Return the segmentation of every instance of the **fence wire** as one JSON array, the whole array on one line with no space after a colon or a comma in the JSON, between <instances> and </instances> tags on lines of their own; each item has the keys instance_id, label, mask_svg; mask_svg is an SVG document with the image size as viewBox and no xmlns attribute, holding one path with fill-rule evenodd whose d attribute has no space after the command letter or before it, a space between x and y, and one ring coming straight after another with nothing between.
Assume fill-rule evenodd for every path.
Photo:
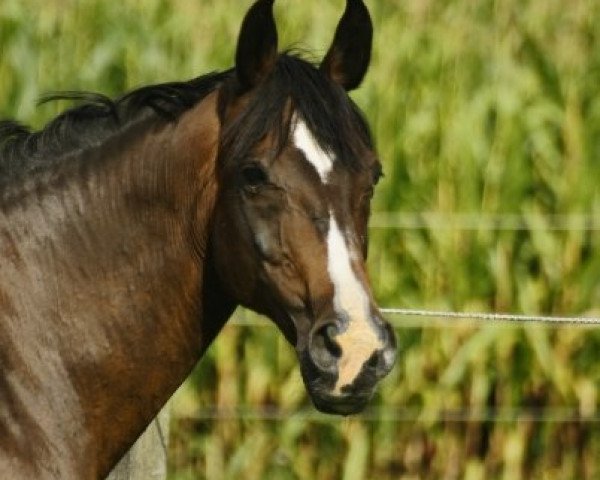
<instances>
[{"instance_id":1,"label":"fence wire","mask_svg":"<svg viewBox=\"0 0 600 480\"><path fill-rule=\"evenodd\" d=\"M418 408L396 407L379 407L377 408L368 408L361 413L355 415L351 418L369 422L416 423L425 423L429 424L442 422L457 423L479 423L488 422L507 423L522 422L545 423L572 423L576 422L595 423L600 423L600 414L583 415L577 407L541 408L482 408L444 409L437 411L424 411ZM285 421L306 421L318 423L340 423L348 420L344 418L320 413L313 408L291 411L278 408L258 407L237 407L235 408L208 408L199 410L196 414L176 417L177 421L270 421L274 422Z\"/></svg>"},{"instance_id":2,"label":"fence wire","mask_svg":"<svg viewBox=\"0 0 600 480\"><path fill-rule=\"evenodd\" d=\"M600 326L600 317L588 315L574 316L530 315L503 313L490 313L443 311L396 308L382 308L381 311L393 327L397 329L418 328L449 328L455 326L460 326L467 321L489 325L493 324L502 327L513 327L520 324L536 324L557 327L565 327L594 328ZM265 327L274 328L275 324L269 320L252 315L237 315L229 321L229 325L240 327ZM416 323L410 319L417 319Z\"/></svg>"},{"instance_id":3,"label":"fence wire","mask_svg":"<svg viewBox=\"0 0 600 480\"><path fill-rule=\"evenodd\" d=\"M518 215L519 214L449 213L423 212L381 212L372 214L369 228L385 229L420 230L424 229L435 230L490 231L570 231L587 232L600 231L600 214L580 214L544 215L535 213Z\"/></svg>"},{"instance_id":4,"label":"fence wire","mask_svg":"<svg viewBox=\"0 0 600 480\"><path fill-rule=\"evenodd\" d=\"M540 315L531 315L492 313L462 312L418 310L395 308L386 308L381 310L386 315L393 315L415 317L435 318L447 320L474 320L486 322L534 323L545 323L569 325L600 325L600 318L589 316L562 316Z\"/></svg>"}]
</instances>

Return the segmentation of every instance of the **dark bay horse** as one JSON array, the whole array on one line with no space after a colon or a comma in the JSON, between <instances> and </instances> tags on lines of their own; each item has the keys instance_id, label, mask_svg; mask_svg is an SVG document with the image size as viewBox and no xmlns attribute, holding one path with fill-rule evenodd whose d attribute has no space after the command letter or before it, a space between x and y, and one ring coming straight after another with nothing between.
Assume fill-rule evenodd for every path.
<instances>
[{"instance_id":1,"label":"dark bay horse","mask_svg":"<svg viewBox=\"0 0 600 480\"><path fill-rule=\"evenodd\" d=\"M234 69L189 81L141 88L114 101L100 95L74 93L63 95L81 102L35 133L14 122L0 122L0 479L92 479L105 477L190 372L238 304L271 317L296 350L306 386L318 410L344 415L360 411L372 396L376 383L391 370L396 352L394 334L374 303L365 268L370 198L381 171L366 121L346 93L360 85L371 59L372 23L362 0L350 0L324 61L317 67L290 53L278 54L272 0L258 0L246 14L239 37Z\"/></svg>"}]
</instances>

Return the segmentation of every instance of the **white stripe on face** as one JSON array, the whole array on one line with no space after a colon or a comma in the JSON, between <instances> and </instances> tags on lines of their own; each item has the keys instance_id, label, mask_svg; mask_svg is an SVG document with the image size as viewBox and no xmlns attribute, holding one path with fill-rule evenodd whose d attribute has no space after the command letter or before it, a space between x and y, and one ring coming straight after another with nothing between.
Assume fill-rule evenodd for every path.
<instances>
[{"instance_id":1,"label":"white stripe on face","mask_svg":"<svg viewBox=\"0 0 600 480\"><path fill-rule=\"evenodd\" d=\"M295 116L293 120L293 141L296 147L303 152L308 161L317 171L323 183L327 183L329 175L333 167L334 159L333 155L323 151L303 120Z\"/></svg>"},{"instance_id":2,"label":"white stripe on face","mask_svg":"<svg viewBox=\"0 0 600 480\"><path fill-rule=\"evenodd\" d=\"M365 362L371 357L374 352L383 348L383 344L377 335L370 319L370 299L363 284L359 281L352 267L351 261L352 257L345 240L331 211L327 241L328 255L328 271L334 287L334 307L338 315L344 315L347 319L346 330L340 334L335 339L341 349L342 354L338 366L338 379L334 389L334 394L340 394L342 387L352 384L359 374Z\"/></svg>"},{"instance_id":3,"label":"white stripe on face","mask_svg":"<svg viewBox=\"0 0 600 480\"><path fill-rule=\"evenodd\" d=\"M336 336L335 340L342 352L338 365L338 377L333 393L340 395L344 386L351 385L361 372L363 366L375 352L382 349L384 345L377 335L375 328L370 319L370 297L363 284L357 277L352 267L352 254L331 210L327 241L328 257L328 272L334 288L334 308L337 315L347 319L344 331ZM327 184L336 157L323 151L303 120L296 115L292 120L294 145L303 153L309 163L316 169L323 184Z\"/></svg>"}]
</instances>

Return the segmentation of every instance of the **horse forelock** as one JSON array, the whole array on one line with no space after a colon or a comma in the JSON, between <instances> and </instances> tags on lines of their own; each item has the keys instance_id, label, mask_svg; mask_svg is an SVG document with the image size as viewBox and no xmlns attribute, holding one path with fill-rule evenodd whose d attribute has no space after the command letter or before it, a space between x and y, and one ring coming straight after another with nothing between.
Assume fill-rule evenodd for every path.
<instances>
[{"instance_id":1,"label":"horse forelock","mask_svg":"<svg viewBox=\"0 0 600 480\"><path fill-rule=\"evenodd\" d=\"M272 137L275 144L275 154L280 154L293 136L297 120L301 121L313 138L320 150L335 157L347 167L351 169L359 169L363 167L361 155L365 147L373 148L371 132L360 110L341 87L329 79L313 64L292 53L283 53L279 57L272 73L255 91L242 112L230 124L225 126L222 136L222 149L228 162L237 162L251 154L253 148L265 138Z\"/></svg>"}]
</instances>

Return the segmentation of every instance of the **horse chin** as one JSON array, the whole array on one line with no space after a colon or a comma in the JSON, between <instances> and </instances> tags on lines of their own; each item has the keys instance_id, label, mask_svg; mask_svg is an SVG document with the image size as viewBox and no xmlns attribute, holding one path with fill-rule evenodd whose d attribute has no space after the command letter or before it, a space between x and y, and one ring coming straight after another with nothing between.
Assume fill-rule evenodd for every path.
<instances>
[{"instance_id":1,"label":"horse chin","mask_svg":"<svg viewBox=\"0 0 600 480\"><path fill-rule=\"evenodd\" d=\"M350 387L344 387L341 392L335 392L335 386L337 379L337 373L329 372L331 373L319 372L310 361L306 352L300 353L299 354L302 375L304 383L311 399L316 409L324 413L345 416L360 413L366 406L373 396L375 389L375 381L371 382L357 383Z\"/></svg>"}]
</instances>

